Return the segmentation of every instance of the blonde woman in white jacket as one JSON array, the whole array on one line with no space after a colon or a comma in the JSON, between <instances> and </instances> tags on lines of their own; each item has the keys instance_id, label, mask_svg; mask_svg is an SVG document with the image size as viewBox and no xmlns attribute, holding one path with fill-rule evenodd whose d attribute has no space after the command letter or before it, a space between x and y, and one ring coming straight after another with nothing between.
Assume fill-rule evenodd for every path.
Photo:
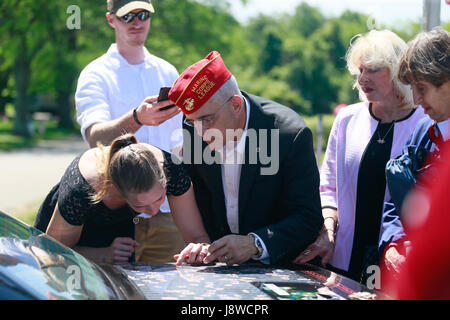
<instances>
[{"instance_id":1,"label":"blonde woman in white jacket","mask_svg":"<svg viewBox=\"0 0 450 320\"><path fill-rule=\"evenodd\" d=\"M329 136L328 144L321 172L321 181L320 190L324 223L321 234L316 241L299 255L293 262L305 263L320 255L322 265L360 282L365 282L367 265L378 264L377 246L380 233L383 204L389 197L385 179L385 165L388 160L401 154L403 147L418 121L424 116L422 109L414 106L411 89L397 80L398 62L408 48L406 43L393 32L386 30L373 30L364 35L356 35L352 40L346 56L348 71L356 77L354 88L358 89L361 102L345 107L338 113Z\"/></svg>"}]
</instances>

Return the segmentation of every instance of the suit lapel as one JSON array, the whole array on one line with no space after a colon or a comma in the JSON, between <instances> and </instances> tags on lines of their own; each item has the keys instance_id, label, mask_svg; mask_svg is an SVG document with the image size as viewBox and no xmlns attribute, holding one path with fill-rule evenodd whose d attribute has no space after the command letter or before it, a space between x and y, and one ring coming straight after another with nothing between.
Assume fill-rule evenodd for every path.
<instances>
[{"instance_id":1,"label":"suit lapel","mask_svg":"<svg viewBox=\"0 0 450 320\"><path fill-rule=\"evenodd\" d=\"M259 164L249 164L249 158L250 152L254 153L258 151L254 150L249 150L249 138L247 137L246 145L245 150L245 160L241 167L241 171L239 187L239 221L241 225L241 218L244 211L247 205L248 199L248 195L251 190L253 183L254 179L258 173L260 168Z\"/></svg>"}]
</instances>

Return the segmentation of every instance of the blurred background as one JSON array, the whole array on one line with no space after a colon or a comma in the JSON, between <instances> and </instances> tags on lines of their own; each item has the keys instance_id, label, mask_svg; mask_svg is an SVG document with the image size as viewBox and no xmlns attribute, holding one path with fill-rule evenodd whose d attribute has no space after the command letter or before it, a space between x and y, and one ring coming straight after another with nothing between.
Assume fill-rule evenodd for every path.
<instances>
[{"instance_id":1,"label":"blurred background","mask_svg":"<svg viewBox=\"0 0 450 320\"><path fill-rule=\"evenodd\" d=\"M440 25L450 31L450 7L445 0L271 0L152 0L155 9L146 46L150 52L172 63L180 73L188 66L202 58L212 50L218 50L243 90L274 100L295 110L305 119L315 135L316 154L320 165L337 106L358 102L357 92L352 89L352 79L346 69L344 56L351 38L358 33L364 33L372 29L390 29L407 41L431 25ZM114 33L105 20L106 0L2 0L0 4L0 210L9 210L32 223L33 215L51 186L58 181L72 156L86 148L80 137L74 109L74 94L79 73L89 62L105 53L114 39ZM18 163L16 151L39 147L47 141L63 141L62 145L72 145L74 149L59 152L56 143L50 153L41 148L40 153L54 158L66 154L60 168L51 163L49 173L45 172L45 159L38 165L37 156L31 156L35 161ZM27 198L23 191L26 186L41 191ZM44 175L30 185L31 176L38 171ZM18 194L17 203L5 203ZM40 180L45 180L50 187L38 185ZM12 187L12 181L20 181Z\"/></svg>"}]
</instances>

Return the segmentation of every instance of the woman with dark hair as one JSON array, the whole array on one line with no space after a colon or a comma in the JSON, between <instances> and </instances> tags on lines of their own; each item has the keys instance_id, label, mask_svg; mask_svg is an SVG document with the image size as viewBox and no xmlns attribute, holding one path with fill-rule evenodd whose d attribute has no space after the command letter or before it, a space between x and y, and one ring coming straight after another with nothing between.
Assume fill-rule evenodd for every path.
<instances>
[{"instance_id":1,"label":"woman with dark hair","mask_svg":"<svg viewBox=\"0 0 450 320\"><path fill-rule=\"evenodd\" d=\"M391 190L391 200L386 202L383 217L384 230L380 238L380 250L383 254L382 266L392 273L394 277L398 275L401 265L404 261L409 248L410 242L404 229L402 213L403 203L410 195L406 196L410 188L415 184L425 190L431 189L442 178L436 169L435 163L439 161L442 144L450 139L450 33L439 26L430 31L419 33L409 44L409 48L399 63L398 79L403 83L411 86L415 103L421 106L428 116L420 121L415 127L411 137L405 146L402 157L390 160L386 171L389 187L398 191L394 194ZM415 177L409 183L399 186L395 179L400 171L398 165L406 156L413 161L419 153L425 154L420 157L427 160L413 165Z\"/></svg>"},{"instance_id":2,"label":"woman with dark hair","mask_svg":"<svg viewBox=\"0 0 450 320\"><path fill-rule=\"evenodd\" d=\"M126 134L114 140L110 146L99 145L76 157L66 170L61 180L50 192L39 209L35 223L37 228L77 251L93 261L115 263L128 261L134 250L139 245L134 239L134 224L137 214L145 213L153 216L159 212L159 208L167 195L174 219L186 242L204 243L210 240L204 229L196 203L190 178L185 171L183 165L176 165L172 159L173 155L147 143L138 143L134 135ZM197 257L201 260L201 254L206 255L206 249L198 245L190 249L196 253L189 261L194 262Z\"/></svg>"}]
</instances>

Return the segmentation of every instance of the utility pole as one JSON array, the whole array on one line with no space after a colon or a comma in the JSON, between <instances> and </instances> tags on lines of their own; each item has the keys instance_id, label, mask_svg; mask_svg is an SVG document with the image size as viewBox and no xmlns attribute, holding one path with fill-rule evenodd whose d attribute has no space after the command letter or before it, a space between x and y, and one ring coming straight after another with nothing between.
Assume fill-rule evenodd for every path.
<instances>
[{"instance_id":1,"label":"utility pole","mask_svg":"<svg viewBox=\"0 0 450 320\"><path fill-rule=\"evenodd\" d=\"M422 30L425 31L430 31L433 27L441 25L440 24L440 4L441 0L424 0L423 3L423 13Z\"/></svg>"}]
</instances>

